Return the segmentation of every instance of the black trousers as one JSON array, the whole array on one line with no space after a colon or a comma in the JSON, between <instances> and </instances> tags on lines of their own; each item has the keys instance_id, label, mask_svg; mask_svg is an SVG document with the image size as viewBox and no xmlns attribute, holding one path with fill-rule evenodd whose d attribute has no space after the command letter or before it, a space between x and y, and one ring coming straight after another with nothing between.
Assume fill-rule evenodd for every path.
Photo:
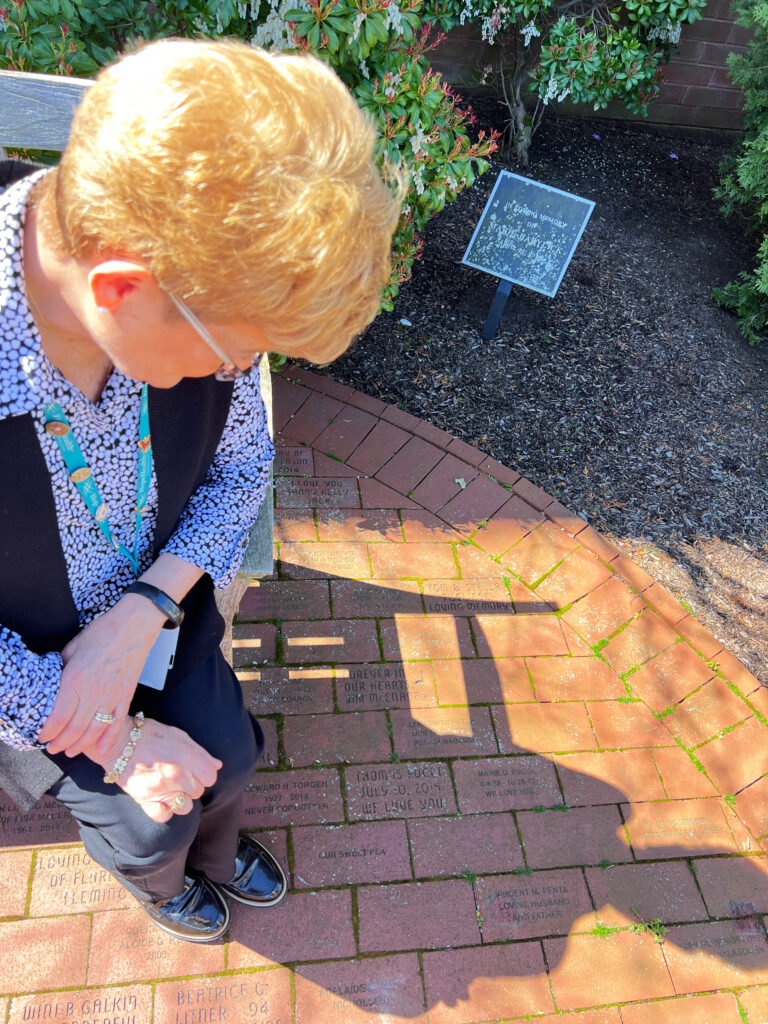
<instances>
[{"instance_id":1,"label":"black trousers","mask_svg":"<svg viewBox=\"0 0 768 1024\"><path fill-rule=\"evenodd\" d=\"M212 881L227 882L232 879L244 788L251 780L263 746L263 733L244 707L239 681L218 649L202 666L169 694L139 686L131 710L142 710L146 717L182 729L223 764L215 784L196 800L190 814L173 816L165 825L153 822L132 799L117 786L103 783L103 769L82 755L70 759L58 754L53 758L66 774L48 792L68 807L77 820L87 853L138 898L154 900L175 896L183 890L185 872L205 873Z\"/></svg>"}]
</instances>

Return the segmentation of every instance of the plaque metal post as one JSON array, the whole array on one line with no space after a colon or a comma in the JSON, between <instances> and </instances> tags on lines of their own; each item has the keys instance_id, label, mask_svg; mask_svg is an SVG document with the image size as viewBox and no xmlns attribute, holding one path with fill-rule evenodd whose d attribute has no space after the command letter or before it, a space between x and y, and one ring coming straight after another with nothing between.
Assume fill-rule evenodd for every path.
<instances>
[{"instance_id":1,"label":"plaque metal post","mask_svg":"<svg viewBox=\"0 0 768 1024\"><path fill-rule=\"evenodd\" d=\"M483 328L481 336L482 340L488 340L493 339L512 287L512 282L505 280L500 280L487 319Z\"/></svg>"}]
</instances>

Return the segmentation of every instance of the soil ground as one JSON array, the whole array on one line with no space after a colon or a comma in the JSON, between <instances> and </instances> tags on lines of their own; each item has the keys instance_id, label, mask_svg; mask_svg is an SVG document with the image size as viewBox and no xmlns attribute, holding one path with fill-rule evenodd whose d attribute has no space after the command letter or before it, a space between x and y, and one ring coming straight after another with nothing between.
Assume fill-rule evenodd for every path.
<instances>
[{"instance_id":1,"label":"soil ground","mask_svg":"<svg viewBox=\"0 0 768 1024\"><path fill-rule=\"evenodd\" d=\"M344 357L320 372L433 422L527 476L610 537L685 604L761 681L768 682L768 345L749 347L732 315L714 305L709 292L751 265L752 247L738 223L724 221L712 196L720 163L733 145L733 136L670 134L639 125L551 116L534 140L527 176L595 201L596 207L555 299L514 287L495 338L485 343L480 336L496 287L496 279L459 262L500 169L520 170L498 155L488 173L428 225L424 255L390 312L382 314ZM503 110L493 99L481 98L473 103L481 127L503 126Z\"/></svg>"}]
</instances>

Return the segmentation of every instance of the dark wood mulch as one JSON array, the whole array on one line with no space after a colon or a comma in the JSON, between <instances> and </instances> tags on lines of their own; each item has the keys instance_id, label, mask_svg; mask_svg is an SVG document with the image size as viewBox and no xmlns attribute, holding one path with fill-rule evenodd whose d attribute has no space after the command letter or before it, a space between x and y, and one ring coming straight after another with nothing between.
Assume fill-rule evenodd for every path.
<instances>
[{"instance_id":1,"label":"dark wood mulch","mask_svg":"<svg viewBox=\"0 0 768 1024\"><path fill-rule=\"evenodd\" d=\"M714 305L709 292L750 264L752 250L738 224L723 221L711 193L733 137L665 133L641 125L550 117L535 139L528 176L594 200L597 205L556 299L514 288L495 340L485 343L479 337L497 281L459 263L499 169L516 167L497 158L488 174L429 224L424 257L399 295L394 312L381 315L345 356L321 372L427 419L518 470L611 537L673 593L764 682L768 683L768 344L750 349L732 316ZM474 103L482 126L504 121L494 100Z\"/></svg>"}]
</instances>

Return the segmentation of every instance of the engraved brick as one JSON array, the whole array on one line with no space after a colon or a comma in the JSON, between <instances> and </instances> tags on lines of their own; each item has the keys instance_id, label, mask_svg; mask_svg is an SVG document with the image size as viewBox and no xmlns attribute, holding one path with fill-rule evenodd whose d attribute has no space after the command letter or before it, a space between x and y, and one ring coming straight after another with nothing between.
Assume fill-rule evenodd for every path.
<instances>
[{"instance_id":1,"label":"engraved brick","mask_svg":"<svg viewBox=\"0 0 768 1024\"><path fill-rule=\"evenodd\" d=\"M0 973L0 994L11 994L85 984L90 922L84 918L65 917L0 923L0 947L3 952L3 964Z\"/></svg>"},{"instance_id":2,"label":"engraved brick","mask_svg":"<svg viewBox=\"0 0 768 1024\"><path fill-rule=\"evenodd\" d=\"M242 685L246 705L257 717L262 714L282 714L289 715L330 712L334 708L333 670L329 668L292 668L280 666L252 671L239 671L238 676Z\"/></svg>"},{"instance_id":3,"label":"engraved brick","mask_svg":"<svg viewBox=\"0 0 768 1024\"><path fill-rule=\"evenodd\" d=\"M437 882L410 883L369 887L358 890L361 951L371 952L421 948L432 949L448 946L479 944L480 940L474 898L471 885L463 879Z\"/></svg>"},{"instance_id":4,"label":"engraved brick","mask_svg":"<svg viewBox=\"0 0 768 1024\"><path fill-rule=\"evenodd\" d=\"M728 826L723 807L719 800L705 799L693 800L689 799L645 804L641 803L624 807L624 815L629 836L637 859L644 860L685 857L694 854L734 853L740 852Z\"/></svg>"},{"instance_id":5,"label":"engraved brick","mask_svg":"<svg viewBox=\"0 0 768 1024\"><path fill-rule=\"evenodd\" d=\"M279 445L276 449L274 464L274 476L313 476L313 448L302 446Z\"/></svg>"},{"instance_id":6,"label":"engraved brick","mask_svg":"<svg viewBox=\"0 0 768 1024\"><path fill-rule=\"evenodd\" d=\"M19 1024L30 1021L43 1020L56 1024L70 1024L74 1022L107 1021L111 1022L148 1021L152 1015L152 991L150 985L129 985L116 988L90 989L78 991L70 989L63 991L30 996L19 996L13 999L8 1024Z\"/></svg>"},{"instance_id":7,"label":"engraved brick","mask_svg":"<svg viewBox=\"0 0 768 1024\"><path fill-rule=\"evenodd\" d=\"M254 967L272 966L276 963L323 959L351 956L356 953L352 918L351 895L349 890L289 893L285 900L269 914L261 914L248 907L233 903L228 952L228 969L239 970Z\"/></svg>"},{"instance_id":8,"label":"engraved brick","mask_svg":"<svg viewBox=\"0 0 768 1024\"><path fill-rule=\"evenodd\" d=\"M278 477L276 484L276 503L278 508L360 508L360 500L357 479L341 476L336 478L332 477Z\"/></svg>"},{"instance_id":9,"label":"engraved brick","mask_svg":"<svg viewBox=\"0 0 768 1024\"><path fill-rule=\"evenodd\" d=\"M370 581L338 580L331 580L331 590L334 616L341 618L351 618L364 617L387 618L399 614L423 614L423 605L418 581L412 580L375 579Z\"/></svg>"},{"instance_id":10,"label":"engraved brick","mask_svg":"<svg viewBox=\"0 0 768 1024\"><path fill-rule=\"evenodd\" d=\"M492 703L510 703L531 701L534 697L525 662L522 658L483 659L434 661L432 665L439 703L449 705L457 704L466 705Z\"/></svg>"},{"instance_id":11,"label":"engraved brick","mask_svg":"<svg viewBox=\"0 0 768 1024\"><path fill-rule=\"evenodd\" d=\"M276 540L280 542L291 542L314 541L318 539L312 509L274 509L274 535Z\"/></svg>"},{"instance_id":12,"label":"engraved brick","mask_svg":"<svg viewBox=\"0 0 768 1024\"><path fill-rule=\"evenodd\" d=\"M425 662L387 662L387 663L340 666L336 667L336 690L339 709L343 711L397 708L422 708L436 706L436 700L432 666Z\"/></svg>"},{"instance_id":13,"label":"engraved brick","mask_svg":"<svg viewBox=\"0 0 768 1024\"><path fill-rule=\"evenodd\" d=\"M281 571L286 578L295 580L346 577L370 578L370 571L366 544L342 543L333 544L307 542L309 543L282 543L280 550L280 563Z\"/></svg>"},{"instance_id":14,"label":"engraved brick","mask_svg":"<svg viewBox=\"0 0 768 1024\"><path fill-rule=\"evenodd\" d=\"M391 763L347 768L345 772L348 813L351 820L364 820L437 816L455 812L456 808L449 772L445 763L431 762Z\"/></svg>"},{"instance_id":15,"label":"engraved brick","mask_svg":"<svg viewBox=\"0 0 768 1024\"><path fill-rule=\"evenodd\" d=\"M666 933L664 946L669 972L678 993L700 992L768 982L768 940L760 923L753 920L731 920L674 926Z\"/></svg>"},{"instance_id":16,"label":"engraved brick","mask_svg":"<svg viewBox=\"0 0 768 1024\"><path fill-rule=\"evenodd\" d=\"M293 619L330 618L330 607L328 583L323 580L303 580L295 583L284 581L257 582L250 585L243 596L238 613L238 621L255 621Z\"/></svg>"},{"instance_id":17,"label":"engraved brick","mask_svg":"<svg viewBox=\"0 0 768 1024\"><path fill-rule=\"evenodd\" d=\"M391 719L393 726L395 751L400 757L415 758L479 756L498 753L488 708L449 708L410 710L392 714Z\"/></svg>"},{"instance_id":18,"label":"engraved brick","mask_svg":"<svg viewBox=\"0 0 768 1024\"><path fill-rule=\"evenodd\" d=\"M541 701L564 700L614 700L626 694L625 688L618 676L606 663L594 657L575 658L571 657L543 657L525 659L530 672L536 697Z\"/></svg>"},{"instance_id":19,"label":"engraved brick","mask_svg":"<svg viewBox=\"0 0 768 1024\"><path fill-rule=\"evenodd\" d=\"M381 621L381 633L384 657L389 660L426 660L447 658L474 657L475 652L467 618L453 618L397 615L395 619Z\"/></svg>"},{"instance_id":20,"label":"engraved brick","mask_svg":"<svg viewBox=\"0 0 768 1024\"><path fill-rule=\"evenodd\" d=\"M501 753L553 752L558 751L595 750L596 743L584 705L577 702L564 702L555 704L536 703L493 707L493 715Z\"/></svg>"},{"instance_id":21,"label":"engraved brick","mask_svg":"<svg viewBox=\"0 0 768 1024\"><path fill-rule=\"evenodd\" d=\"M343 808L338 771L334 769L312 769L283 772L259 772L246 791L242 822L243 826L250 829L305 824L321 824L343 821Z\"/></svg>"},{"instance_id":22,"label":"engraved brick","mask_svg":"<svg viewBox=\"0 0 768 1024\"><path fill-rule=\"evenodd\" d=\"M318 886L339 886L363 883L377 883L410 879L411 871L405 823L401 821L382 821L342 826L330 826L322 828L297 828L293 829L294 873L298 888Z\"/></svg>"},{"instance_id":23,"label":"engraved brick","mask_svg":"<svg viewBox=\"0 0 768 1024\"><path fill-rule=\"evenodd\" d=\"M0 848L10 848L44 844L57 844L77 841L79 837L78 828L68 809L52 797L44 796L29 811L23 811L0 789Z\"/></svg>"},{"instance_id":24,"label":"engraved brick","mask_svg":"<svg viewBox=\"0 0 768 1024\"><path fill-rule=\"evenodd\" d=\"M458 761L454 763L454 773L461 812L466 815L543 806L554 806L562 801L554 766L546 759L534 755L508 758L491 758L475 761Z\"/></svg>"},{"instance_id":25,"label":"engraved brick","mask_svg":"<svg viewBox=\"0 0 768 1024\"><path fill-rule=\"evenodd\" d=\"M8 851L0 852L0 917L24 917L27 900L27 893L32 862L33 851ZM40 851L39 857L43 858L47 855L45 851Z\"/></svg>"},{"instance_id":26,"label":"engraved brick","mask_svg":"<svg viewBox=\"0 0 768 1024\"><path fill-rule=\"evenodd\" d=\"M477 642L478 656L483 657L490 656L496 658L544 655L566 655L568 650L559 621L554 615L528 614L519 613L513 616L495 615L478 615L471 619Z\"/></svg>"},{"instance_id":27,"label":"engraved brick","mask_svg":"<svg viewBox=\"0 0 768 1024\"><path fill-rule=\"evenodd\" d=\"M523 846L529 866L535 868L546 868L598 864L605 860L615 863L626 862L632 859L630 849L620 837L623 833L617 806L599 806L573 809L565 811L546 811L539 813L523 810L518 816L518 823L522 834Z\"/></svg>"},{"instance_id":28,"label":"engraved brick","mask_svg":"<svg viewBox=\"0 0 768 1024\"><path fill-rule=\"evenodd\" d=\"M764 857L736 858L705 858L692 862L710 916L714 918L738 918L768 913L768 859ZM677 920L687 920L680 916Z\"/></svg>"},{"instance_id":29,"label":"engraved brick","mask_svg":"<svg viewBox=\"0 0 768 1024\"><path fill-rule=\"evenodd\" d=\"M154 1024L204 1024L204 1022L223 1021L227 1024L253 1024L254 1020L289 1021L291 1013L290 970L282 968L243 974L230 974L214 978L196 978L188 980L158 983L155 992ZM136 1021L149 1020L149 1016L137 1017ZM122 1024L118 1016L116 1024Z\"/></svg>"},{"instance_id":30,"label":"engraved brick","mask_svg":"<svg viewBox=\"0 0 768 1024\"><path fill-rule=\"evenodd\" d=\"M427 1001L430 1011L430 1024L467 1024L496 1019L502 1006L504 1014L517 1018L529 1015L538 1019L537 1015L554 1010L541 948L539 942L520 942L515 944L425 953L423 958Z\"/></svg>"},{"instance_id":31,"label":"engraved brick","mask_svg":"<svg viewBox=\"0 0 768 1024\"><path fill-rule=\"evenodd\" d=\"M482 922L481 929L484 942L518 940L548 935L568 935L577 918L588 917L579 923L584 930L595 925L596 921L585 882L580 871L576 870L540 871L532 876L504 875L500 874L478 879L475 888L476 899Z\"/></svg>"},{"instance_id":32,"label":"engraved brick","mask_svg":"<svg viewBox=\"0 0 768 1024\"><path fill-rule=\"evenodd\" d=\"M708 915L691 872L686 861L669 861L660 863L612 865L608 867L587 868L585 874L601 922L608 927L626 927L626 918L645 921L660 920L665 923L706 919Z\"/></svg>"},{"instance_id":33,"label":"engraved brick","mask_svg":"<svg viewBox=\"0 0 768 1024\"><path fill-rule=\"evenodd\" d=\"M92 860L82 848L64 847L41 851L38 856L33 877L29 916L36 917L68 914L89 913L94 911L113 910L135 906L134 901L124 887L107 871Z\"/></svg>"},{"instance_id":34,"label":"engraved brick","mask_svg":"<svg viewBox=\"0 0 768 1024\"><path fill-rule=\"evenodd\" d=\"M375 622L371 620L355 620L335 619L328 621L306 622L284 622L282 628L285 661L292 664L314 662L357 662L379 659L379 648Z\"/></svg>"},{"instance_id":35,"label":"engraved brick","mask_svg":"<svg viewBox=\"0 0 768 1024\"><path fill-rule=\"evenodd\" d=\"M408 1024L426 1024L419 964L415 953L385 957L369 958L322 964L301 965L295 969L296 987L296 1024L379 1024L383 1021L399 1022L408 1020Z\"/></svg>"},{"instance_id":36,"label":"engraved brick","mask_svg":"<svg viewBox=\"0 0 768 1024\"><path fill-rule=\"evenodd\" d=\"M325 764L377 761L389 756L391 749L387 727L387 720L384 712L355 712L350 714L332 715L293 716L285 720L283 734L283 739L286 755L297 766L308 765L318 761Z\"/></svg>"},{"instance_id":37,"label":"engraved brick","mask_svg":"<svg viewBox=\"0 0 768 1024\"><path fill-rule=\"evenodd\" d=\"M509 614L514 611L508 590L501 579L464 578L460 580L426 580L423 587L426 610L428 614L445 614L467 616L478 614Z\"/></svg>"},{"instance_id":38,"label":"engraved brick","mask_svg":"<svg viewBox=\"0 0 768 1024\"><path fill-rule=\"evenodd\" d=\"M476 874L485 872L510 871L524 867L523 856L512 815L504 813L438 818L411 819L407 824L416 877L453 876L469 872Z\"/></svg>"}]
</instances>

